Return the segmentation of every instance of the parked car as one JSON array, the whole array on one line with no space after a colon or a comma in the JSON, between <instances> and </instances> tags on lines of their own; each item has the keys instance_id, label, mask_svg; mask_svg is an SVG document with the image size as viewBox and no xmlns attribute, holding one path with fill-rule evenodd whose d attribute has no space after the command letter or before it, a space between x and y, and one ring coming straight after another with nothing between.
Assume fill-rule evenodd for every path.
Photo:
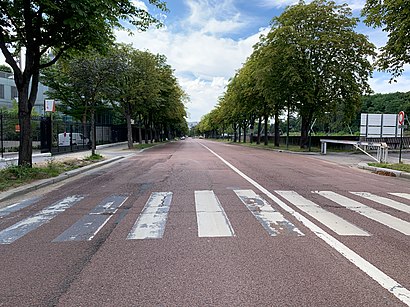
<instances>
[{"instance_id":1,"label":"parked car","mask_svg":"<svg viewBox=\"0 0 410 307\"><path fill-rule=\"evenodd\" d=\"M73 145L87 145L91 142L90 141L88 138L84 137L84 135L80 133L71 133L72 146ZM59 133L58 136L58 145L61 146L70 146L70 133L65 132L63 133Z\"/></svg>"}]
</instances>

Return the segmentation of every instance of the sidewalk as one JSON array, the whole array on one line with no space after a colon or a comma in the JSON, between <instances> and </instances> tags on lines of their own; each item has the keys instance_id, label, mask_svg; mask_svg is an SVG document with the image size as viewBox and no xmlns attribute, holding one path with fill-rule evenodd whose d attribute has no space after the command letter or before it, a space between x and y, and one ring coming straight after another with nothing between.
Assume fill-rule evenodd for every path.
<instances>
[{"instance_id":1,"label":"sidewalk","mask_svg":"<svg viewBox=\"0 0 410 307\"><path fill-rule=\"evenodd\" d=\"M35 164L48 161L48 160L59 161L70 159L84 158L91 155L91 150L87 150L85 151L71 152L54 155L50 153L41 153L37 151L33 152L32 158L33 160L33 164ZM122 143L117 143L101 145L97 146L96 153L100 154L107 158L119 155L125 154L127 147L127 142L120 142ZM4 158L0 158L0 168L9 165L13 164L17 164L18 160L18 152L13 152L11 153L4 153ZM129 151L130 153L134 151Z\"/></svg>"},{"instance_id":2,"label":"sidewalk","mask_svg":"<svg viewBox=\"0 0 410 307\"><path fill-rule=\"evenodd\" d=\"M62 181L79 174L87 171L125 158L133 155L137 152L134 150L129 150L126 142L122 143L117 143L97 146L96 152L106 158L102 161L95 163L61 174L56 177L44 179L12 189L0 193L0 203L5 200L16 197L55 183ZM82 159L91 155L91 150L83 151L52 156L48 154L33 155L33 164L46 162L51 159L54 161L61 161L77 159ZM17 163L18 157L15 155L8 158L8 161L2 163ZM37 161L34 162L35 157Z\"/></svg>"}]
</instances>

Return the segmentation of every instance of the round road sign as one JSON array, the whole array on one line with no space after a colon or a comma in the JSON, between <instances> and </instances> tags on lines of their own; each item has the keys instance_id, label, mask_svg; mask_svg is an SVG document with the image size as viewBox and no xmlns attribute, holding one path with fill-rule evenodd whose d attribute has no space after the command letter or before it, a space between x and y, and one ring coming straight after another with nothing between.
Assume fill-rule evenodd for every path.
<instances>
[{"instance_id":1,"label":"round road sign","mask_svg":"<svg viewBox=\"0 0 410 307\"><path fill-rule=\"evenodd\" d=\"M405 115L404 111L400 111L398 114L398 121L399 125L403 125L405 119Z\"/></svg>"}]
</instances>

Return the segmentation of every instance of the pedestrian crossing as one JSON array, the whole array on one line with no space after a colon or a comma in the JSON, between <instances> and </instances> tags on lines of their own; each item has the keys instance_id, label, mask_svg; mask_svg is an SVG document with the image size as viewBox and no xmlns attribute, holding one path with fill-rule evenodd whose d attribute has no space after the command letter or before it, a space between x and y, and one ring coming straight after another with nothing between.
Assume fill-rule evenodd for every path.
<instances>
[{"instance_id":1,"label":"pedestrian crossing","mask_svg":"<svg viewBox=\"0 0 410 307\"><path fill-rule=\"evenodd\" d=\"M304 237L307 230L290 220L278 210L280 198L286 201L296 212L300 212L310 217L312 221L323 225L338 235L347 236L367 237L372 235L370 231L361 225L357 225L326 209L327 205L348 210L407 236L410 235L410 222L395 216L395 212L402 216L410 213L410 194L404 193L387 193L381 195L365 192L353 192L339 193L331 191L312 191L313 197L302 195L294 191L275 190L274 192L279 198L270 203L254 191L249 189L233 189L234 206L245 206L253 217L256 224L260 225L260 229L272 237L285 235L299 237ZM231 223L227 209L220 201L216 193L210 190L193 191L195 201L192 207L196 214L197 238L223 238L236 237L235 228L240 226ZM124 238L126 240L159 240L164 238L168 217L172 212L171 208L178 205L173 199L173 192L153 192L148 198L142 211L138 214L132 227ZM129 198L127 195L112 195L103 199L90 211L56 237L52 242L57 243L73 241L91 241ZM44 227L54 218L74 206L80 206L87 196L73 195L56 202L51 205L4 229L0 229L0 244L11 244L40 227ZM4 218L36 203L40 199L28 199L4 208L0 209L0 219ZM364 204L356 199L363 199Z\"/></svg>"}]
</instances>

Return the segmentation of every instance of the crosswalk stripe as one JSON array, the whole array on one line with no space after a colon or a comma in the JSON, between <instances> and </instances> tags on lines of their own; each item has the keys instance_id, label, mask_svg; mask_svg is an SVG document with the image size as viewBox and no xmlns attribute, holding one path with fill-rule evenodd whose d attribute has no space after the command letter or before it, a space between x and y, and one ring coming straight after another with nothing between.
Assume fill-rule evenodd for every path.
<instances>
[{"instance_id":1,"label":"crosswalk stripe","mask_svg":"<svg viewBox=\"0 0 410 307\"><path fill-rule=\"evenodd\" d=\"M40 198L41 197L35 197L33 198L24 200L20 202L15 203L4 208L1 208L0 211L0 218L2 218L12 213L16 212L33 204L37 202Z\"/></svg>"},{"instance_id":2,"label":"crosswalk stripe","mask_svg":"<svg viewBox=\"0 0 410 307\"><path fill-rule=\"evenodd\" d=\"M165 226L172 199L173 192L153 192L144 207L133 227L129 233L126 239L157 239L162 238L165 230Z\"/></svg>"},{"instance_id":3,"label":"crosswalk stripe","mask_svg":"<svg viewBox=\"0 0 410 307\"><path fill-rule=\"evenodd\" d=\"M105 199L99 204L90 212L79 220L55 239L52 242L77 241L92 240L95 236L103 227L122 205L124 204L128 197L124 196L112 195Z\"/></svg>"},{"instance_id":4,"label":"crosswalk stripe","mask_svg":"<svg viewBox=\"0 0 410 307\"><path fill-rule=\"evenodd\" d=\"M296 211L270 192L261 185L224 159L205 145L200 144L209 151L240 176L263 193L284 210L291 214L314 233L317 237L321 239L340 254L374 280L385 289L397 297L401 301L410 306L410 291L402 285L366 260L342 243L305 217Z\"/></svg>"},{"instance_id":5,"label":"crosswalk stripe","mask_svg":"<svg viewBox=\"0 0 410 307\"><path fill-rule=\"evenodd\" d=\"M290 202L298 208L329 228L339 235L350 236L370 236L370 234L362 229L356 226L336 215L324 209L318 205L311 201L303 197L297 193L293 191L274 191L278 194Z\"/></svg>"},{"instance_id":6,"label":"crosswalk stripe","mask_svg":"<svg viewBox=\"0 0 410 307\"><path fill-rule=\"evenodd\" d=\"M410 206L407 205L394 200L389 199L384 197L378 196L371 193L363 192L350 192L350 193L370 200L389 207L406 213L410 213Z\"/></svg>"},{"instance_id":7,"label":"crosswalk stripe","mask_svg":"<svg viewBox=\"0 0 410 307\"><path fill-rule=\"evenodd\" d=\"M198 237L230 237L235 236L233 229L227 217L225 212L216 196L213 191L204 190L206 191L195 191L195 202L197 219L198 227Z\"/></svg>"},{"instance_id":8,"label":"crosswalk stripe","mask_svg":"<svg viewBox=\"0 0 410 307\"><path fill-rule=\"evenodd\" d=\"M254 216L261 224L269 234L271 236L275 236L279 234L289 234L299 236L304 236L304 234L292 223L285 219L283 215L275 210L267 201L258 195L252 190L233 190L239 198L251 212Z\"/></svg>"},{"instance_id":9,"label":"crosswalk stripe","mask_svg":"<svg viewBox=\"0 0 410 307\"><path fill-rule=\"evenodd\" d=\"M358 213L366 217L382 224L398 231L406 235L410 235L410 223L383 212L377 210L367 206L359 202L334 192L328 191L319 191L318 194L340 205Z\"/></svg>"},{"instance_id":10,"label":"crosswalk stripe","mask_svg":"<svg viewBox=\"0 0 410 307\"><path fill-rule=\"evenodd\" d=\"M59 214L63 212L84 198L83 196L74 195L76 196L71 196L53 204L37 213L1 231L0 232L0 244L9 244L22 237L33 230L48 222Z\"/></svg>"},{"instance_id":11,"label":"crosswalk stripe","mask_svg":"<svg viewBox=\"0 0 410 307\"><path fill-rule=\"evenodd\" d=\"M410 194L406 193L389 193L389 194L403 198L410 200Z\"/></svg>"}]
</instances>

